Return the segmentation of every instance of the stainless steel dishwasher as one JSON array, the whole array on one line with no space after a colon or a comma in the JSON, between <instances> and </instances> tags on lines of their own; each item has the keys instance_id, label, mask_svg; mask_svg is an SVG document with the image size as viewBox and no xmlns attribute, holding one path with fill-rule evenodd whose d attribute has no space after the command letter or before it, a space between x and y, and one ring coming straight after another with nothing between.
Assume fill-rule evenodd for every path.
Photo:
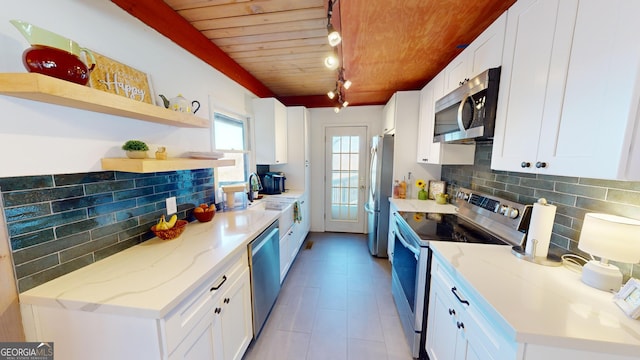
<instances>
[{"instance_id":1,"label":"stainless steel dishwasher","mask_svg":"<svg viewBox=\"0 0 640 360\"><path fill-rule=\"evenodd\" d=\"M280 290L279 228L278 230L279 221L277 220L248 245L249 260L251 273L251 285L253 320L253 328L254 338L258 337L271 310L276 300Z\"/></svg>"}]
</instances>

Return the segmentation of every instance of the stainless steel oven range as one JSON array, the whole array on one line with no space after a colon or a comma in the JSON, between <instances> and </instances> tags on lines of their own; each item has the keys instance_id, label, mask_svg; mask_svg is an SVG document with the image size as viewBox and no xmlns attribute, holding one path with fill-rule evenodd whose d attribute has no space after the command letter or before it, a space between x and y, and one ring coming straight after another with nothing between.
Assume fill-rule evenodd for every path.
<instances>
[{"instance_id":1,"label":"stainless steel oven range","mask_svg":"<svg viewBox=\"0 0 640 360\"><path fill-rule=\"evenodd\" d=\"M478 193L461 187L454 200L458 208L456 214L397 212L393 214L397 230L393 231L394 241L392 272L392 292L399 315L414 358L426 359L425 345L430 276L431 258L430 241L469 242L502 245L521 246L524 241L531 211L531 205L523 205L493 196Z\"/></svg>"}]
</instances>

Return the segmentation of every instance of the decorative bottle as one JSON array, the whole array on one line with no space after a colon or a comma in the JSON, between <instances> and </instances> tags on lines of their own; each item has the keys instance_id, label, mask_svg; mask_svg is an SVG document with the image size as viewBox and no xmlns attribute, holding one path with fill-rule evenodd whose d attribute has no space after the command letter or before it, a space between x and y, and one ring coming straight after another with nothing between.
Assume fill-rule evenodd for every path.
<instances>
[{"instance_id":1,"label":"decorative bottle","mask_svg":"<svg viewBox=\"0 0 640 360\"><path fill-rule=\"evenodd\" d=\"M394 180L393 191L393 198L399 198L400 186L400 185L398 180Z\"/></svg>"},{"instance_id":2,"label":"decorative bottle","mask_svg":"<svg viewBox=\"0 0 640 360\"><path fill-rule=\"evenodd\" d=\"M399 187L399 192L398 197L401 199L406 199L406 195L407 185L405 181L404 180L400 182Z\"/></svg>"}]
</instances>

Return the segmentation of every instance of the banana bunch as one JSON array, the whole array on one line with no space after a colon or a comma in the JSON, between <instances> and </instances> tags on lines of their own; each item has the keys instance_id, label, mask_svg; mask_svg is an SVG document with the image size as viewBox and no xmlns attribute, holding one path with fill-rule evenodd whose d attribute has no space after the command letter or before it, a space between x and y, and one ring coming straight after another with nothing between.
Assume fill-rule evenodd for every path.
<instances>
[{"instance_id":1,"label":"banana bunch","mask_svg":"<svg viewBox=\"0 0 640 360\"><path fill-rule=\"evenodd\" d=\"M177 215L175 214L170 218L169 222L165 220L165 215L162 215L160 220L159 221L156 226L156 230L168 230L174 227L177 221Z\"/></svg>"}]
</instances>

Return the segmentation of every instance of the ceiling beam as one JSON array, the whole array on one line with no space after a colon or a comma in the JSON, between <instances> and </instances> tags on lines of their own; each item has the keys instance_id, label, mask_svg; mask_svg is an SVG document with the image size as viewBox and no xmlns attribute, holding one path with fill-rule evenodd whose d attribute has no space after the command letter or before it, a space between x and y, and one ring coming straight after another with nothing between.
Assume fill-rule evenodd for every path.
<instances>
[{"instance_id":1,"label":"ceiling beam","mask_svg":"<svg viewBox=\"0 0 640 360\"><path fill-rule=\"evenodd\" d=\"M196 29L186 20L177 13L162 0L111 0L112 2L194 55L221 72L253 93L260 97L274 97L275 95L271 90L242 67Z\"/></svg>"}]
</instances>

